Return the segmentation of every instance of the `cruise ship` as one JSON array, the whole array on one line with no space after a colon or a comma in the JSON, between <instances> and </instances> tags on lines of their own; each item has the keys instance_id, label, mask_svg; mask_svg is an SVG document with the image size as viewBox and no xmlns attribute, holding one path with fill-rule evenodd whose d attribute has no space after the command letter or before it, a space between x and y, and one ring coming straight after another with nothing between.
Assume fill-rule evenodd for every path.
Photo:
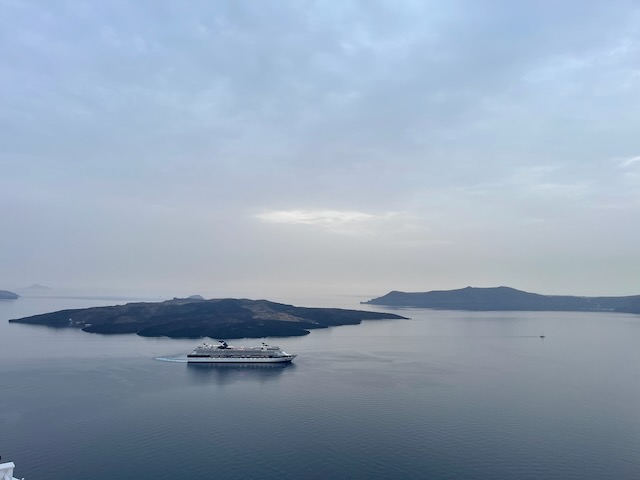
<instances>
[{"instance_id":1,"label":"cruise ship","mask_svg":"<svg viewBox=\"0 0 640 480\"><path fill-rule=\"evenodd\" d=\"M291 362L296 356L285 352L276 346L270 346L263 342L260 347L236 347L229 345L224 341L219 341L219 345L214 344L204 343L196 347L187 357L188 363L274 363Z\"/></svg>"}]
</instances>

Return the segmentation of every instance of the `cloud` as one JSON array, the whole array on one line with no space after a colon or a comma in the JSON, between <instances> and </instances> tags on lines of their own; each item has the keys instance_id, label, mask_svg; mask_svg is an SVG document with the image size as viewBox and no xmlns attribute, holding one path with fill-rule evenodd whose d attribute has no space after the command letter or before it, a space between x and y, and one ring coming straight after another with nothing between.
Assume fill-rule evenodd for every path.
<instances>
[{"instance_id":1,"label":"cloud","mask_svg":"<svg viewBox=\"0 0 640 480\"><path fill-rule=\"evenodd\" d=\"M109 2L0 2L0 56L0 200L12 209L4 227L14 234L0 238L0 251L11 252L9 276L38 275L37 257L60 260L50 275L123 281L96 267L112 261L103 255L104 244L140 278L173 278L172 272L201 268L202 279L212 270L199 260L206 257L217 265L227 260L226 274L254 277L250 267L259 263L268 271L273 258L296 251L295 265L339 257L344 264L353 253L361 255L362 279L374 278L371 257L391 273L399 256L406 259L398 277L412 270L427 272L431 263L450 265L474 250L477 265L503 246L520 245L522 258L532 258L545 242L528 242L527 238L552 239L571 256L595 223L617 238L638 238L637 227L621 216L637 212L640 106L637 59L640 54L640 8L636 2L465 0L446 1L262 2L247 1L178 3L116 0ZM71 226L90 220L100 235L85 235L83 261L73 261ZM148 260L158 252L170 259L173 252L184 252L181 270L159 271L159 263ZM127 237L132 228L154 254L141 259ZM36 242L43 224L59 242ZM428 245L449 245L450 257L437 256ZM185 231L203 244L185 248ZM622 206L627 213L603 212L606 205ZM16 283L48 282L46 278L24 278ZM607 249L605 240L583 256ZM252 251L254 263L236 267ZM571 226L560 236L552 233L563 225ZM285 262L273 260L272 270L280 269ZM50 220L64 215L64 227ZM269 237L263 245L257 231Z\"/></svg>"},{"instance_id":2,"label":"cloud","mask_svg":"<svg viewBox=\"0 0 640 480\"><path fill-rule=\"evenodd\" d=\"M271 223L300 224L340 224L365 221L374 218L374 215L361 212L353 211L319 210L321 211L287 210L274 211L258 214L257 217L264 221Z\"/></svg>"},{"instance_id":3,"label":"cloud","mask_svg":"<svg viewBox=\"0 0 640 480\"><path fill-rule=\"evenodd\" d=\"M255 216L264 222L276 224L309 225L317 225L323 227L332 229L338 227L343 227L348 225L359 224L380 218L382 217L362 212L354 211L322 210L280 210L261 213Z\"/></svg>"},{"instance_id":4,"label":"cloud","mask_svg":"<svg viewBox=\"0 0 640 480\"><path fill-rule=\"evenodd\" d=\"M637 188L640 187L640 155L635 157L628 158L620 162L620 166L624 171L623 175L626 182L634 188L636 194L638 193Z\"/></svg>"},{"instance_id":5,"label":"cloud","mask_svg":"<svg viewBox=\"0 0 640 480\"><path fill-rule=\"evenodd\" d=\"M622 168L627 168L635 165L636 164L640 163L640 156L636 156L627 158L618 161L618 165Z\"/></svg>"}]
</instances>

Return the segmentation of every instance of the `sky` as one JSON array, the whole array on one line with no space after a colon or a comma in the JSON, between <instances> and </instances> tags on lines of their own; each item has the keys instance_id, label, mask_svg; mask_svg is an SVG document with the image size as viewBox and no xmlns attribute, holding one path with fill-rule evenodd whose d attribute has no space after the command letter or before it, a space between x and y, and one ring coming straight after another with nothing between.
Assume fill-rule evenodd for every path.
<instances>
[{"instance_id":1,"label":"sky","mask_svg":"<svg viewBox=\"0 0 640 480\"><path fill-rule=\"evenodd\" d=\"M286 292L328 292L372 298L393 290L412 291L505 285L544 294L603 295L640 294L640 5L637 1L541 0L245 1L50 1L0 0L0 288L11 289L38 283L57 289L75 288L276 299Z\"/></svg>"}]
</instances>

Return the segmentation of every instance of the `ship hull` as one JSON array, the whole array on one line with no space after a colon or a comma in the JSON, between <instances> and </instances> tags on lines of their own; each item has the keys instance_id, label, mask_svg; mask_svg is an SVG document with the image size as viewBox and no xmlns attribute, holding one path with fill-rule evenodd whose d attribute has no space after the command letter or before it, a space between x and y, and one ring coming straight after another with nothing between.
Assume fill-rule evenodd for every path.
<instances>
[{"instance_id":1,"label":"ship hull","mask_svg":"<svg viewBox=\"0 0 640 480\"><path fill-rule=\"evenodd\" d=\"M237 363L241 364L266 363L287 363L292 361L296 355L292 355L284 357L276 357L270 358L266 357L262 358L258 357L254 358L230 357L206 357L202 356L194 357L189 356L187 359L187 363Z\"/></svg>"}]
</instances>

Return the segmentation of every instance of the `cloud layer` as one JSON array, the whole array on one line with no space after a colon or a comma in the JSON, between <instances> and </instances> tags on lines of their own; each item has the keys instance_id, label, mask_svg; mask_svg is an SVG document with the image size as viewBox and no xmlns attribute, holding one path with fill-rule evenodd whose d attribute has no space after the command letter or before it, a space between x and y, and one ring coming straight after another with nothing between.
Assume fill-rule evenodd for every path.
<instances>
[{"instance_id":1,"label":"cloud layer","mask_svg":"<svg viewBox=\"0 0 640 480\"><path fill-rule=\"evenodd\" d=\"M32 284L201 291L212 296L228 288L249 295L301 285L382 293L390 289L418 290L502 284L550 293L638 293L640 219L640 65L640 10L635 1L591 2L432 1L274 2L226 1L179 3L0 0L0 127L0 201L4 214L0 250L3 286Z\"/></svg>"}]
</instances>

